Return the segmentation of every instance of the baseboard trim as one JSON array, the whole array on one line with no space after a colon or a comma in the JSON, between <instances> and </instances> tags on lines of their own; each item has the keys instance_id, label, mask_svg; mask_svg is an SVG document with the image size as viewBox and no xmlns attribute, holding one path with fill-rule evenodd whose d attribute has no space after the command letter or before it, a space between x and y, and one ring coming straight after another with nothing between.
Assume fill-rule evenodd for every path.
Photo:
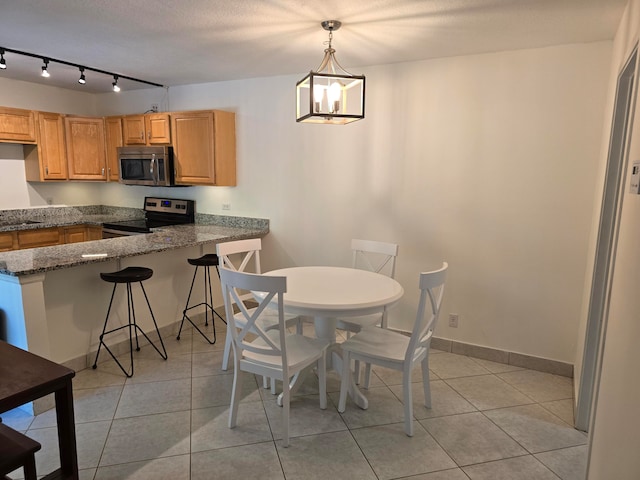
<instances>
[{"instance_id":1,"label":"baseboard trim","mask_svg":"<svg viewBox=\"0 0 640 480\"><path fill-rule=\"evenodd\" d=\"M573 378L574 368L572 364L540 357L482 346L478 345L465 343L443 338L433 337L431 347L435 349L491 361L563 376Z\"/></svg>"}]
</instances>

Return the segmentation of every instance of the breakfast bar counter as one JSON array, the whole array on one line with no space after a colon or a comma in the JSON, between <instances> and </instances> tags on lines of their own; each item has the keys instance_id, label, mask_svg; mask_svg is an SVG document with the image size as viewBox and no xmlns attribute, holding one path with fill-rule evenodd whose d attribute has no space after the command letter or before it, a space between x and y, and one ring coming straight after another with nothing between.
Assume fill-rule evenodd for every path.
<instances>
[{"instance_id":1,"label":"breakfast bar counter","mask_svg":"<svg viewBox=\"0 0 640 480\"><path fill-rule=\"evenodd\" d=\"M220 242L265 236L269 231L269 222L265 219L208 215L197 215L195 224L169 226L154 229L151 233L0 253L0 339L53 361L77 370L87 367L87 358L96 350L111 291L100 278L100 273L111 272L130 266L143 266L154 270L154 276L144 283L161 331L168 335L180 320L193 274L187 259L215 252L215 245ZM124 322L127 316L126 300L114 305L114 309ZM214 292L215 305L222 305L221 293ZM141 326L147 331L146 319L142 319Z\"/></svg>"}]
</instances>

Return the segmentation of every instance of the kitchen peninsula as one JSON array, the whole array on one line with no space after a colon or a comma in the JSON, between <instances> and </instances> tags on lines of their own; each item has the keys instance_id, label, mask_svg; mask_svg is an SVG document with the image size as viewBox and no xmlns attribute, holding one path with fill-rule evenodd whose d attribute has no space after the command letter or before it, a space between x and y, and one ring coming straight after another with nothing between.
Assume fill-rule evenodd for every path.
<instances>
[{"instance_id":1,"label":"kitchen peninsula","mask_svg":"<svg viewBox=\"0 0 640 480\"><path fill-rule=\"evenodd\" d=\"M13 251L0 253L0 337L14 345L77 370L87 367L87 355L96 350L112 288L100 280L99 273L115 271L128 266L144 266L154 269L154 275L145 284L159 327L168 333L181 318L193 271L186 259L214 252L216 243L238 239L264 237L269 231L269 222L265 219L197 214L195 224L162 227L145 234ZM81 215L64 223L95 224L97 220L106 221L102 216ZM126 322L126 301L119 301L114 308L121 321ZM150 329L145 316L141 313L140 322L145 331ZM222 305L221 294L214 291L215 302ZM48 219L38 226L46 227ZM58 218L50 222L61 222Z\"/></svg>"}]
</instances>

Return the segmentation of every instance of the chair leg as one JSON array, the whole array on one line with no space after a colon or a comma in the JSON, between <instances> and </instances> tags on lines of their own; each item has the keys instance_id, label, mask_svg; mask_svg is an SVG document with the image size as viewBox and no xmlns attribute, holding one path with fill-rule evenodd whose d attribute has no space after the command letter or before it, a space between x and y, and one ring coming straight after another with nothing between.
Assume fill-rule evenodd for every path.
<instances>
[{"instance_id":1,"label":"chair leg","mask_svg":"<svg viewBox=\"0 0 640 480\"><path fill-rule=\"evenodd\" d=\"M368 390L370 385L371 373L372 366L371 363L366 363L365 366L365 377L364 388Z\"/></svg>"},{"instance_id":2,"label":"chair leg","mask_svg":"<svg viewBox=\"0 0 640 480\"><path fill-rule=\"evenodd\" d=\"M429 362L428 351L421 363L422 375L424 393L425 403L425 407L431 408L431 396L430 385Z\"/></svg>"},{"instance_id":3,"label":"chair leg","mask_svg":"<svg viewBox=\"0 0 640 480\"><path fill-rule=\"evenodd\" d=\"M413 408L412 395L411 372L411 366L405 366L403 373L403 391L405 432L407 436L412 437L413 435Z\"/></svg>"},{"instance_id":4,"label":"chair leg","mask_svg":"<svg viewBox=\"0 0 640 480\"><path fill-rule=\"evenodd\" d=\"M35 457L32 453L25 461L23 468L24 476L25 480L37 480L37 474L35 462Z\"/></svg>"},{"instance_id":5,"label":"chair leg","mask_svg":"<svg viewBox=\"0 0 640 480\"><path fill-rule=\"evenodd\" d=\"M360 382L360 362L359 360L355 360L354 363L354 380L356 384L359 384Z\"/></svg>"},{"instance_id":6,"label":"chair leg","mask_svg":"<svg viewBox=\"0 0 640 480\"><path fill-rule=\"evenodd\" d=\"M326 379L326 349L322 356L318 361L318 368L317 366L319 384L320 408L324 410L327 408L327 402Z\"/></svg>"},{"instance_id":7,"label":"chair leg","mask_svg":"<svg viewBox=\"0 0 640 480\"><path fill-rule=\"evenodd\" d=\"M290 398L291 394L289 382L285 378L283 381L283 391L282 414L282 424L283 446L288 448L289 444L289 427L290 405Z\"/></svg>"},{"instance_id":8,"label":"chair leg","mask_svg":"<svg viewBox=\"0 0 640 480\"><path fill-rule=\"evenodd\" d=\"M222 370L225 371L228 369L228 365L231 352L232 336L229 328L227 328L226 333L225 340L225 344L224 348L222 366Z\"/></svg>"},{"instance_id":9,"label":"chair leg","mask_svg":"<svg viewBox=\"0 0 640 480\"><path fill-rule=\"evenodd\" d=\"M237 415L240 398L241 394L242 386L241 372L239 362L234 362L234 377L232 390L231 401L229 416L229 420L228 424L229 428L234 428L237 423Z\"/></svg>"},{"instance_id":10,"label":"chair leg","mask_svg":"<svg viewBox=\"0 0 640 480\"><path fill-rule=\"evenodd\" d=\"M343 350L343 356L342 360L343 364L343 369L342 374L338 412L343 413L346 409L346 403L347 395L351 378L350 358L348 350Z\"/></svg>"}]
</instances>

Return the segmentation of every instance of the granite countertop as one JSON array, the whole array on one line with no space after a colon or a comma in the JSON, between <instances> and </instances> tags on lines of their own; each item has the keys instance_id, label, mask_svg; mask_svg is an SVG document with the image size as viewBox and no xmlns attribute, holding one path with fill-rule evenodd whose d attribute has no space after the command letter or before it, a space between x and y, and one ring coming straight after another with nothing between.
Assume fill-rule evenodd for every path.
<instances>
[{"instance_id":1,"label":"granite countertop","mask_svg":"<svg viewBox=\"0 0 640 480\"><path fill-rule=\"evenodd\" d=\"M110 261L116 259L211 243L261 237L269 233L269 221L265 219L200 214L196 214L196 224L169 226L153 229L152 233L105 239L100 240L4 252L0 252L0 275L21 276L72 267L85 264ZM85 214L54 218L48 215L42 223L34 224L20 225L18 229L29 228L44 228L57 225L96 224L136 217L135 212L115 212L89 212Z\"/></svg>"}]
</instances>

